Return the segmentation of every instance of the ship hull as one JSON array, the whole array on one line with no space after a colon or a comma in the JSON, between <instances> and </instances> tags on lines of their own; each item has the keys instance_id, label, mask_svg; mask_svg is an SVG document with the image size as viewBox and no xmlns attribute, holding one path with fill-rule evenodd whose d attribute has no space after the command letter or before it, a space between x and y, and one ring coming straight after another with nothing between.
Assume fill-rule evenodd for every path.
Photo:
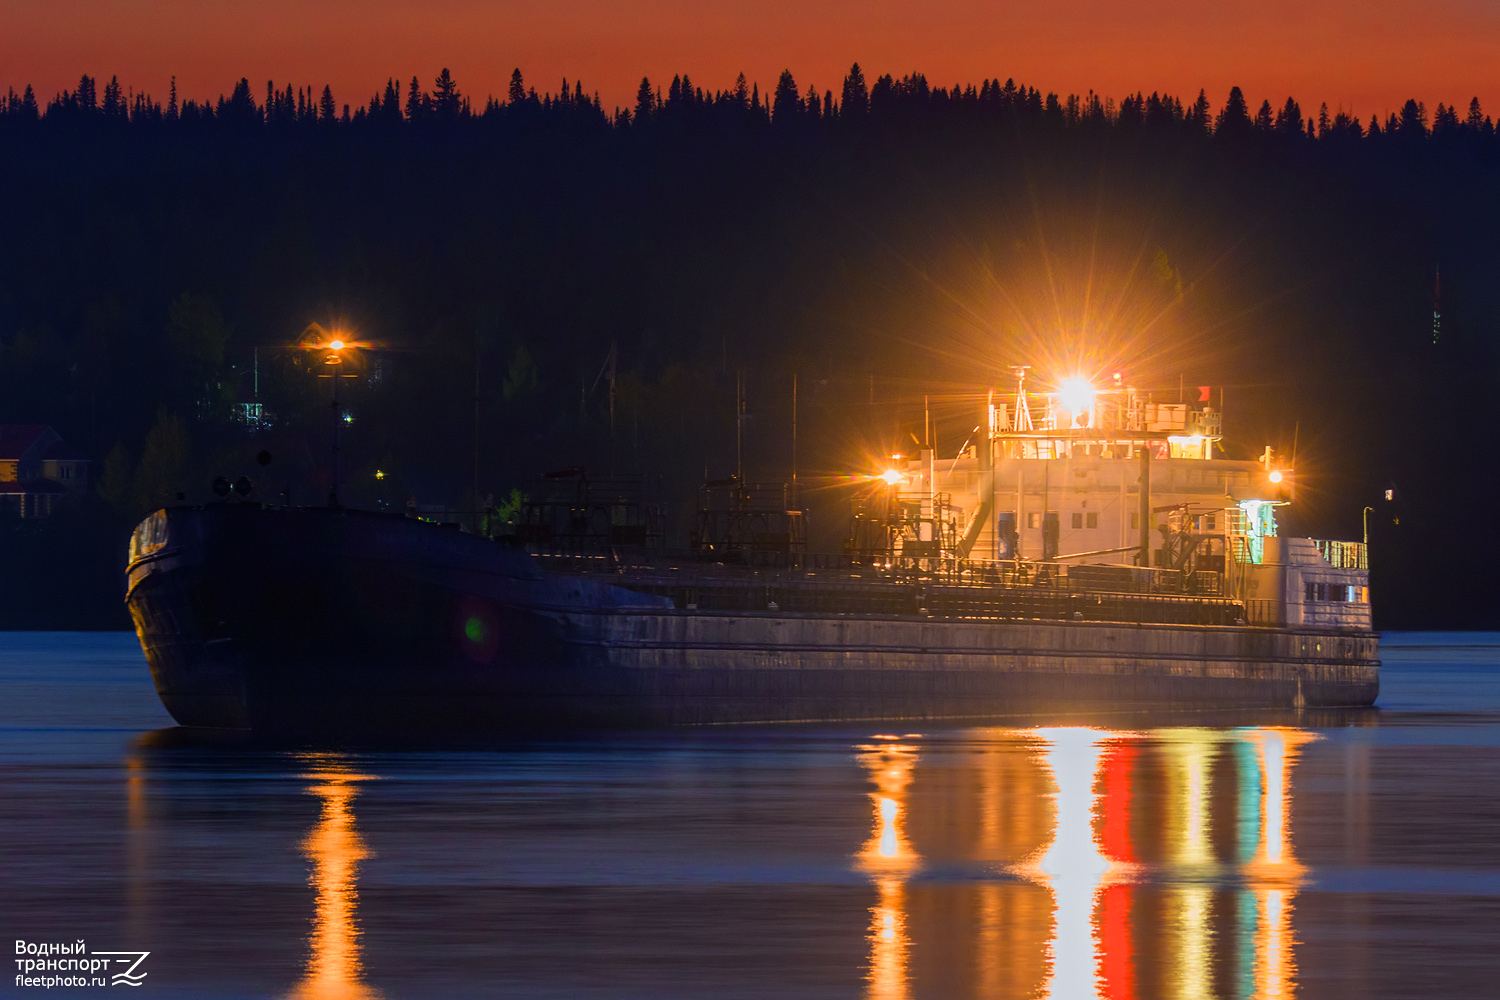
<instances>
[{"instance_id":1,"label":"ship hull","mask_svg":"<svg viewBox=\"0 0 1500 1000\"><path fill-rule=\"evenodd\" d=\"M663 725L795 720L961 717L1142 707L1227 708L1371 705L1379 691L1377 637L1369 632L825 613L697 611L590 577L543 573L525 553L439 526L397 517L321 510L273 510L229 506L162 511L131 560L127 601L162 703L181 725L268 730L487 731L555 725Z\"/></svg>"}]
</instances>

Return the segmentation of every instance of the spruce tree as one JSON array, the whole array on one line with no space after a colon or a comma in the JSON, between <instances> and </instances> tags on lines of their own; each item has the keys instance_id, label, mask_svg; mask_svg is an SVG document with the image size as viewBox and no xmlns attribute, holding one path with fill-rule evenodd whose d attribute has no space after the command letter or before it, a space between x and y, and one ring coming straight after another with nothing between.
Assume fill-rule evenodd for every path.
<instances>
[{"instance_id":1,"label":"spruce tree","mask_svg":"<svg viewBox=\"0 0 1500 1000\"><path fill-rule=\"evenodd\" d=\"M415 75L410 82L405 108L406 119L411 122L416 122L424 118L428 104L428 100L421 88L419 80Z\"/></svg>"},{"instance_id":2,"label":"spruce tree","mask_svg":"<svg viewBox=\"0 0 1500 1000\"><path fill-rule=\"evenodd\" d=\"M1214 130L1217 135L1237 139L1247 133L1251 127L1247 104L1239 87L1233 86L1225 105L1216 117Z\"/></svg>"},{"instance_id":3,"label":"spruce tree","mask_svg":"<svg viewBox=\"0 0 1500 1000\"><path fill-rule=\"evenodd\" d=\"M750 93L745 74L742 72L738 74L735 88L732 94L732 99L741 110L747 110L750 104Z\"/></svg>"},{"instance_id":4,"label":"spruce tree","mask_svg":"<svg viewBox=\"0 0 1500 1000\"><path fill-rule=\"evenodd\" d=\"M389 77L380 104L380 118L387 122L399 122L402 118L402 114L400 98L400 87L395 83L393 78Z\"/></svg>"},{"instance_id":5,"label":"spruce tree","mask_svg":"<svg viewBox=\"0 0 1500 1000\"><path fill-rule=\"evenodd\" d=\"M81 76L79 84L74 96L74 102L77 110L89 114L95 113L98 109L95 82L92 78L85 74Z\"/></svg>"},{"instance_id":6,"label":"spruce tree","mask_svg":"<svg viewBox=\"0 0 1500 1000\"><path fill-rule=\"evenodd\" d=\"M864 76L858 63L854 62L844 81L839 106L841 118L861 118L869 111L869 96Z\"/></svg>"},{"instance_id":7,"label":"spruce tree","mask_svg":"<svg viewBox=\"0 0 1500 1000\"><path fill-rule=\"evenodd\" d=\"M1459 121L1456 111L1456 106L1449 107L1440 102L1434 117L1432 132L1433 138L1450 138L1458 134L1459 128Z\"/></svg>"},{"instance_id":8,"label":"spruce tree","mask_svg":"<svg viewBox=\"0 0 1500 1000\"><path fill-rule=\"evenodd\" d=\"M1263 100L1262 104L1256 115L1254 123L1255 130L1263 134L1268 134L1274 129L1275 119L1272 107L1268 100Z\"/></svg>"},{"instance_id":9,"label":"spruce tree","mask_svg":"<svg viewBox=\"0 0 1500 1000\"><path fill-rule=\"evenodd\" d=\"M120 85L117 76L113 76L104 89L102 112L106 118L117 119L125 117L127 110Z\"/></svg>"},{"instance_id":10,"label":"spruce tree","mask_svg":"<svg viewBox=\"0 0 1500 1000\"><path fill-rule=\"evenodd\" d=\"M436 79L432 99L432 106L436 119L443 121L453 121L459 117L461 109L461 98L457 86L450 73L449 69L445 67Z\"/></svg>"},{"instance_id":11,"label":"spruce tree","mask_svg":"<svg viewBox=\"0 0 1500 1000\"><path fill-rule=\"evenodd\" d=\"M780 75L773 99L772 110L773 121L780 122L784 120L789 123L802 109L798 88L790 71L786 69Z\"/></svg>"},{"instance_id":12,"label":"spruce tree","mask_svg":"<svg viewBox=\"0 0 1500 1000\"><path fill-rule=\"evenodd\" d=\"M1275 120L1275 128L1279 133L1291 137L1300 137L1303 133L1303 122L1299 106L1293 98L1288 97L1284 106L1277 114ZM1264 106L1269 108L1269 102Z\"/></svg>"},{"instance_id":13,"label":"spruce tree","mask_svg":"<svg viewBox=\"0 0 1500 1000\"><path fill-rule=\"evenodd\" d=\"M1427 137L1427 119L1424 105L1412 99L1408 99L1402 107L1399 118L1392 116L1391 124L1395 126L1394 130L1403 140L1414 141Z\"/></svg>"},{"instance_id":14,"label":"spruce tree","mask_svg":"<svg viewBox=\"0 0 1500 1000\"><path fill-rule=\"evenodd\" d=\"M634 115L636 123L643 123L650 120L653 114L655 101L654 94L649 79L643 76L637 91Z\"/></svg>"}]
</instances>

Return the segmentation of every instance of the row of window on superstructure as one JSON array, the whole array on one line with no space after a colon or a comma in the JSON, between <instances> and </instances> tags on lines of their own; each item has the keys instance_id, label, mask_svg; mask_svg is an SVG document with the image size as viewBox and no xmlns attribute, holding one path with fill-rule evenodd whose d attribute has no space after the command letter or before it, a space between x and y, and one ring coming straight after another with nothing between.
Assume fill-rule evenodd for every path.
<instances>
[{"instance_id":1,"label":"row of window on superstructure","mask_svg":"<svg viewBox=\"0 0 1500 1000\"><path fill-rule=\"evenodd\" d=\"M1368 588L1364 586L1337 584L1324 582L1304 581L1304 601L1309 602L1368 603Z\"/></svg>"}]
</instances>

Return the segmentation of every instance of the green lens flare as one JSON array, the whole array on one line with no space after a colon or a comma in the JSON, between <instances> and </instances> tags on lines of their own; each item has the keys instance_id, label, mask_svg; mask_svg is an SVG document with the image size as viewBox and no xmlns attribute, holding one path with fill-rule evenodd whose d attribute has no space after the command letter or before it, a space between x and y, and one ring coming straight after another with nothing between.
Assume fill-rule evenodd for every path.
<instances>
[{"instance_id":1,"label":"green lens flare","mask_svg":"<svg viewBox=\"0 0 1500 1000\"><path fill-rule=\"evenodd\" d=\"M464 625L464 634L471 641L477 644L483 642L487 631L484 622L477 616L469 616Z\"/></svg>"}]
</instances>

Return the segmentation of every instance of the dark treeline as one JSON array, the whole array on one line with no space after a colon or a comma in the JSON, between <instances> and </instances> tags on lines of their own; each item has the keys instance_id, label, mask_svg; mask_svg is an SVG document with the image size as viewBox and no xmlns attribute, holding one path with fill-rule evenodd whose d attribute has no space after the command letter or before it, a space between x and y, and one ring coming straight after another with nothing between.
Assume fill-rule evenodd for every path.
<instances>
[{"instance_id":1,"label":"dark treeline","mask_svg":"<svg viewBox=\"0 0 1500 1000\"><path fill-rule=\"evenodd\" d=\"M1049 121L1057 126L1172 129L1191 136L1247 137L1253 134L1331 142L1438 139L1487 144L1495 139L1495 124L1474 97L1464 110L1440 102L1430 118L1424 103L1411 99L1384 120L1373 114L1367 124L1342 107L1331 112L1326 103L1307 116L1292 96L1276 107L1267 98L1254 113L1238 86L1216 112L1203 90L1189 104L1171 95L1137 93L1118 102L1093 93L1061 97L1009 81L986 80L980 85L930 86L923 74L882 75L870 86L856 63L836 94L810 85L803 94L789 69L765 96L740 73L733 89L706 92L686 75L674 76L666 92L643 77L634 107L605 112L597 94L586 95L580 80L570 88L565 78L557 95L526 88L521 70L515 69L504 101L489 95L479 111L445 68L428 92L416 76L405 87L393 78L364 105L339 104L327 84L316 95L312 86L266 84L264 101L259 104L246 77L215 101L178 100L174 78L165 104L146 93L126 93L114 76L100 94L96 79L84 74L75 90L57 93L43 109L29 84L19 95L12 87L0 105L6 121L14 124L41 121L75 125L93 121L151 125L317 125L468 124L497 127L546 119L599 129L641 127L668 120L737 126L852 123L907 116L933 121L1001 119Z\"/></svg>"},{"instance_id":2,"label":"dark treeline","mask_svg":"<svg viewBox=\"0 0 1500 1000\"><path fill-rule=\"evenodd\" d=\"M44 103L28 88L0 106L0 422L47 422L94 457L98 484L89 502L46 525L6 525L6 625L67 623L58 608L110 606L69 620L109 621L125 532L139 514L178 495L207 501L213 477L250 475L262 500L322 503L330 487L330 386L305 343L334 328L358 342L342 444L346 502L468 510L492 496L501 505L540 471L574 465L656 477L677 545L692 525L696 484L736 470L736 384L744 379L743 466L749 479L784 479L791 473L791 381L798 381L798 475L820 549L838 545L852 477L876 471L882 455L914 449L930 406L940 455L956 455L978 420L986 389L1010 387L1009 365L1030 363L1038 380L1119 370L1166 401L1206 383L1226 406L1229 457L1255 457L1267 444L1297 458L1298 504L1285 518L1294 533L1358 539L1369 503L1380 624L1485 627L1494 621L1493 520L1471 509L1493 490L1491 463L1473 450L1489 423L1500 305L1489 292L1500 265L1500 141L1478 102L1429 112L1414 100L1383 120L1243 98L1058 96L1007 81L933 88L921 74L866 80L856 65L836 89L801 88L787 72L767 94L741 77L731 90L707 92L682 75L664 87L643 79L634 107L609 111L577 81L540 95L517 72L504 99L472 100L446 70L431 84L395 82L351 109L324 87L241 83L215 102L155 98L88 78ZM243 404L259 399L268 426L246 427Z\"/></svg>"}]
</instances>

